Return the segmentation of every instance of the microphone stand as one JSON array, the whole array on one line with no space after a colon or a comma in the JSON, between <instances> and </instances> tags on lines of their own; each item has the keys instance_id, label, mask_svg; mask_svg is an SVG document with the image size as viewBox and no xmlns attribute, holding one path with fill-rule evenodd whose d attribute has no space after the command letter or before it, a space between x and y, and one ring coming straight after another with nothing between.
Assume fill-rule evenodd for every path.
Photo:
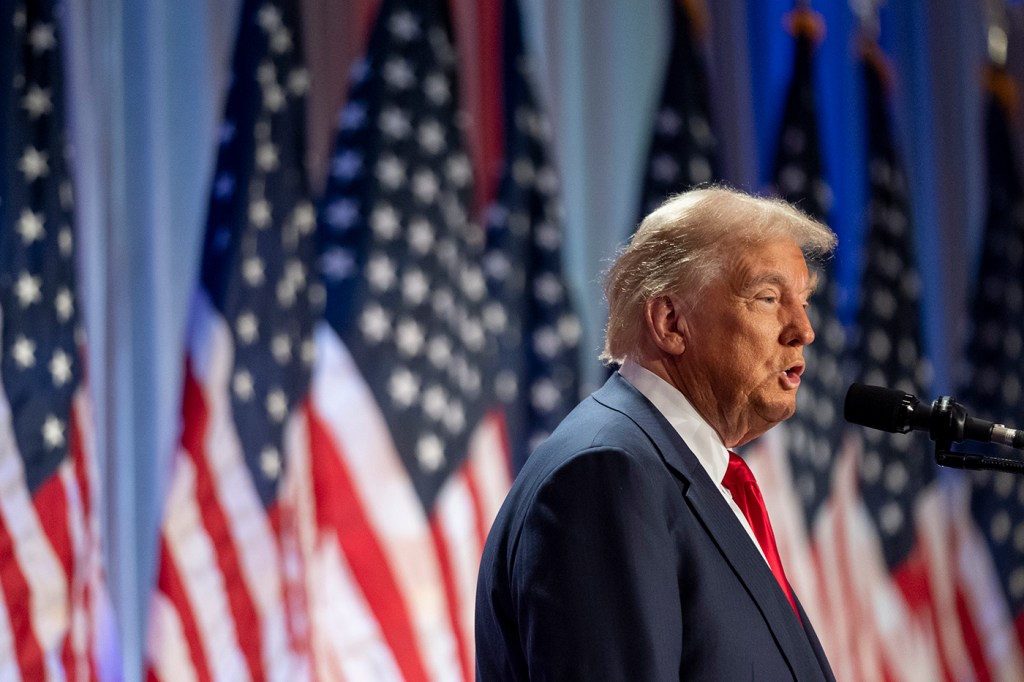
<instances>
[{"instance_id":1,"label":"microphone stand","mask_svg":"<svg viewBox=\"0 0 1024 682\"><path fill-rule=\"evenodd\" d=\"M928 434L935 443L935 459L939 465L954 468L972 470L990 470L1024 475L1024 461L966 452L952 452L952 443L964 441L964 429L967 417L966 409L948 396L942 396L933 403L931 426Z\"/></svg>"}]
</instances>

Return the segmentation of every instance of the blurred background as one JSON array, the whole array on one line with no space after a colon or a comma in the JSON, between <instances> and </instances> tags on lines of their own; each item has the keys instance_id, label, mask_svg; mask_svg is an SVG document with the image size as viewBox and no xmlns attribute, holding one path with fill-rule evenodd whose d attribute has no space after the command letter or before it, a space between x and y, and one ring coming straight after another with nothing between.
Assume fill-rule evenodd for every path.
<instances>
[{"instance_id":1,"label":"blurred background","mask_svg":"<svg viewBox=\"0 0 1024 682\"><path fill-rule=\"evenodd\" d=\"M1008 0L906 0L803 3L783 0L654 0L248 1L3 0L3 77L11 83L0 146L6 411L3 510L5 628L0 628L0 677L7 679L439 679L472 677L472 597L476 555L498 502L530 445L608 374L598 362L605 313L600 275L652 202L692 184L720 181L751 192L782 194L829 223L840 239L813 311L818 332L797 419L747 449L777 525L783 559L841 679L1019 679L1024 672L1024 487L1014 474L963 474L936 469L926 436L866 436L841 426L841 401L850 380L900 387L925 400L952 393L978 415L1021 426L1024 136L1016 92L1024 82L1024 3ZM40 378L10 379L35 366L63 387L51 359L77 344L88 372L74 364L72 389L37 394ZM55 300L57 319L18 317L34 305L32 262L44 273L40 296ZM58 308L63 288L75 289L77 336L48 333L68 321Z\"/></svg>"}]
</instances>

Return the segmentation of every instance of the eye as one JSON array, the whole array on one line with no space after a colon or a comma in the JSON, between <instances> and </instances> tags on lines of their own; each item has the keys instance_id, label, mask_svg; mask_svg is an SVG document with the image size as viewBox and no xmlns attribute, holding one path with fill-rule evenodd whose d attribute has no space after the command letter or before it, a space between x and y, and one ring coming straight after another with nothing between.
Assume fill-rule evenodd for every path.
<instances>
[{"instance_id":1,"label":"eye","mask_svg":"<svg viewBox=\"0 0 1024 682\"><path fill-rule=\"evenodd\" d=\"M778 296L774 294L764 294L757 297L759 301L769 304L775 304L778 300Z\"/></svg>"}]
</instances>

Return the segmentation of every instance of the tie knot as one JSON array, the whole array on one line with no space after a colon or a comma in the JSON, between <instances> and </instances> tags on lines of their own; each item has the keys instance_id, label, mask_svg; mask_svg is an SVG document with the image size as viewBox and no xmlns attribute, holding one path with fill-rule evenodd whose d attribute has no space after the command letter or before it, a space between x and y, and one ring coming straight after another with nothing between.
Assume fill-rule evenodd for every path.
<instances>
[{"instance_id":1,"label":"tie knot","mask_svg":"<svg viewBox=\"0 0 1024 682\"><path fill-rule=\"evenodd\" d=\"M722 482L724 487L732 491L736 485L748 485L752 484L756 486L756 480L751 470L744 460L735 453L730 450L728 467Z\"/></svg>"}]
</instances>

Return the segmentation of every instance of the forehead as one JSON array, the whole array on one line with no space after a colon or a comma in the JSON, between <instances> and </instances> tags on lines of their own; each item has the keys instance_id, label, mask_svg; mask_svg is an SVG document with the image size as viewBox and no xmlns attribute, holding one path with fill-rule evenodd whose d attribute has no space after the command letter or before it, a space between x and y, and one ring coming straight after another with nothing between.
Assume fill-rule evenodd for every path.
<instances>
[{"instance_id":1,"label":"forehead","mask_svg":"<svg viewBox=\"0 0 1024 682\"><path fill-rule=\"evenodd\" d=\"M725 277L735 287L743 289L762 284L776 284L780 286L792 287L800 291L811 288L812 281L803 252L794 240L773 240L768 242L749 244L739 244L727 251L733 255L727 256Z\"/></svg>"}]
</instances>

